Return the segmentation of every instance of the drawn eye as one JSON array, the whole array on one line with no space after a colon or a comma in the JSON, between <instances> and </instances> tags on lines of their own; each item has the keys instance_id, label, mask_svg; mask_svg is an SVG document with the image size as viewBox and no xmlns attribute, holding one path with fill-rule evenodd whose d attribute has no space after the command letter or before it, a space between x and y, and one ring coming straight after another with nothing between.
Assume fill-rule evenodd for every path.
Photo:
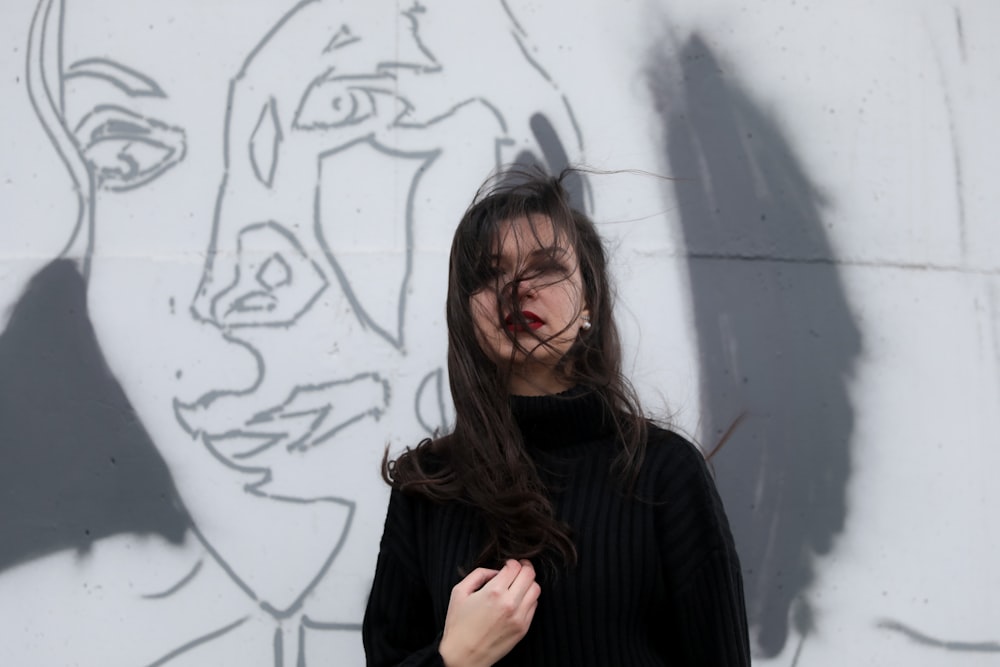
<instances>
[{"instance_id":1,"label":"drawn eye","mask_svg":"<svg viewBox=\"0 0 1000 667\"><path fill-rule=\"evenodd\" d=\"M119 191L134 189L153 180L183 159L186 149L186 138L183 129L168 126L158 120L146 118L120 106L100 105L83 118L75 130L75 135L85 158L95 175L98 187L106 190Z\"/></svg>"},{"instance_id":2,"label":"drawn eye","mask_svg":"<svg viewBox=\"0 0 1000 667\"><path fill-rule=\"evenodd\" d=\"M324 76L313 81L307 90L295 115L293 126L303 130L327 129L359 124L377 116L380 97L396 100L396 96L390 91L368 86L351 85L349 79L329 79Z\"/></svg>"}]
</instances>

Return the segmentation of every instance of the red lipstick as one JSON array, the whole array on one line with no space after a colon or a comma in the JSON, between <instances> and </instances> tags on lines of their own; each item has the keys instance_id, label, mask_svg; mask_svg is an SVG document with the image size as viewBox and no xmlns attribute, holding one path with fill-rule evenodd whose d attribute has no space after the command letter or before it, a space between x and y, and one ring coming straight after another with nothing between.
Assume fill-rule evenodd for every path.
<instances>
[{"instance_id":1,"label":"red lipstick","mask_svg":"<svg viewBox=\"0 0 1000 667\"><path fill-rule=\"evenodd\" d=\"M525 310L520 313L521 317L517 318L512 314L505 317L505 325L508 330L514 332L522 332L528 329L535 330L542 326L544 323L539 317L530 311Z\"/></svg>"}]
</instances>

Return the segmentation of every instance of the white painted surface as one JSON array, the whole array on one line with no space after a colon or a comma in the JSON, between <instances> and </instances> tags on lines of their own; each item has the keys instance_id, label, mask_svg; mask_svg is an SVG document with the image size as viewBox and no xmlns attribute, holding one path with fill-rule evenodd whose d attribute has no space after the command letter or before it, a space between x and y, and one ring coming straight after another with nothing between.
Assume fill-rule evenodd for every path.
<instances>
[{"instance_id":1,"label":"white painted surface","mask_svg":"<svg viewBox=\"0 0 1000 667\"><path fill-rule=\"evenodd\" d=\"M1000 642L1000 578L994 565L1000 542L994 514L1000 503L1000 252L997 115L1000 110L1000 54L994 37L1000 6L989 2L690 2L512 2L511 9L535 45L532 53L571 103L583 140L582 160L599 169L667 172L662 126L652 108L646 68L650 52L700 33L732 76L779 127L826 200L822 214L863 346L849 387L855 419L846 526L830 553L815 560L816 582L804 593L816 612L814 635L790 638L781 654L757 664L799 665L995 665L997 652L963 652L925 646L877 625L886 618L950 642ZM406 326L413 333L402 356L353 322L329 337L341 301L324 302L301 330L261 330L252 337L271 362L266 407L284 399L289 385L327 380L330 370L379 368L397 390L389 418L366 423L345 446L276 463L274 489L292 495L349 497L358 504L349 540L300 610L280 623L258 607L210 554L214 549L237 574L276 600L301 593L309 558L287 569L286 559L335 538L323 513L300 515L297 529L276 510L254 510L239 477L177 427L171 400L193 400L209 389L247 387L255 380L251 356L186 317L203 266L222 170L226 86L247 53L282 12L273 3L85 3L67 3L66 61L96 55L119 58L156 75L169 94L170 122L187 130L186 161L146 188L101 196L89 309L109 364L160 450L206 544L192 538L180 547L126 534L105 539L86 554L60 551L0 573L0 651L11 665L146 665L186 643L245 617L238 629L165 663L275 665L274 632L282 629L286 664L294 664L302 615L323 623L360 623L387 495L375 472L382 445L404 446L423 436L410 407L420 378L443 363L443 273L451 226L493 157L456 143L454 164L428 178L416 248ZM669 186L649 175L593 175L594 215L611 242L621 298L620 316L636 383L651 409L671 411L678 426L696 436L700 431L698 348L692 320L684 247ZM5 5L0 169L0 320L5 322L27 279L64 246L74 204L62 171L27 103L23 69L32 2ZM489 81L478 94L505 99L510 118L527 113L549 92L498 60L496 51L482 55L481 67L455 65L463 82ZM361 664L359 633L307 630L308 664ZM428 0L428 45L449 35L453 58L489 33L472 13L446 25L434 23L435 2ZM197 562L204 563L193 585L167 603L139 597L167 587ZM358 281L379 281L383 259L376 248L359 263ZM310 193L306 187L278 207L286 211ZM250 214L246 189L231 195ZM341 3L338 13L376 11ZM73 104L69 85L67 113L82 114ZM427 96L453 94L445 85ZM171 298L179 315L165 316Z\"/></svg>"}]
</instances>

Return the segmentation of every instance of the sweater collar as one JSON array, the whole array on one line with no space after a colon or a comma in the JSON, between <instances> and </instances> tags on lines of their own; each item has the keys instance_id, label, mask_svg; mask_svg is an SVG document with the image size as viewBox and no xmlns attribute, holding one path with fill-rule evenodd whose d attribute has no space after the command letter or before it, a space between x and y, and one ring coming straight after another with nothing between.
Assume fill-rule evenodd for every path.
<instances>
[{"instance_id":1,"label":"sweater collar","mask_svg":"<svg viewBox=\"0 0 1000 667\"><path fill-rule=\"evenodd\" d=\"M540 396L510 396L510 402L513 415L528 449L549 450L600 439L613 431L613 422L598 393L590 388L579 386L557 394Z\"/></svg>"}]
</instances>

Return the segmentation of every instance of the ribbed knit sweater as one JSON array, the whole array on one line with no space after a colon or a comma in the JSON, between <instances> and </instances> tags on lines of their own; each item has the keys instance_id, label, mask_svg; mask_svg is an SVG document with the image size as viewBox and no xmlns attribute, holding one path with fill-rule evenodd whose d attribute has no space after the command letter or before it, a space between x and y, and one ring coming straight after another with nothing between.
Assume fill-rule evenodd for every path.
<instances>
[{"instance_id":1,"label":"ribbed knit sweater","mask_svg":"<svg viewBox=\"0 0 1000 667\"><path fill-rule=\"evenodd\" d=\"M578 563L553 575L538 567L537 573L542 592L529 632L498 665L560 665L614 667L679 665L697 667L750 665L746 620L740 568L723 508L701 453L676 433L651 426L647 453L633 493L627 495L611 465L619 450L597 396L580 389L555 396L512 397L512 406L527 447L552 498L557 517L569 524L578 552ZM457 502L440 504L393 490L362 633L369 666L443 666L438 650L451 591L478 552L479 520L474 509Z\"/></svg>"}]
</instances>

